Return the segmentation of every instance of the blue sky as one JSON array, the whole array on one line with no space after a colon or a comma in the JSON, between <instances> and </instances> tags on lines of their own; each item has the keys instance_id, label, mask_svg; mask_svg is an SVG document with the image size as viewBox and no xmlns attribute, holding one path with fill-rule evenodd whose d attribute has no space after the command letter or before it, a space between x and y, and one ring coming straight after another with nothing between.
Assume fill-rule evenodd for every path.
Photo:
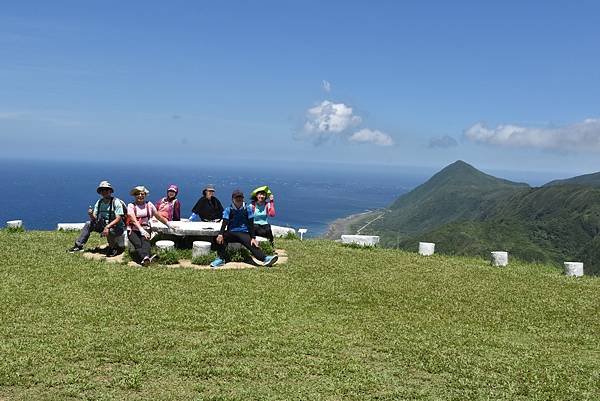
<instances>
[{"instance_id":1,"label":"blue sky","mask_svg":"<svg viewBox=\"0 0 600 401\"><path fill-rule=\"evenodd\" d=\"M271 160L275 163L313 162L404 165L439 167L461 158L480 168L586 173L600 170L597 160L600 153L600 3L588 1L502 2L301 1L219 2L17 1L3 5L0 23L0 158L122 160L126 158L183 163L203 161L230 163L239 160Z\"/></svg>"}]
</instances>

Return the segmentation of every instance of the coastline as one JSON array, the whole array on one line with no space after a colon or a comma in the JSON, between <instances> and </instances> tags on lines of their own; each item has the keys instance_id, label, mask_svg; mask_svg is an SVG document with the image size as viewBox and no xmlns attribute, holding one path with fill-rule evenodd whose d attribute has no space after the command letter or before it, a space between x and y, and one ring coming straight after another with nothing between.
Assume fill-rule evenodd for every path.
<instances>
[{"instance_id":1,"label":"coastline","mask_svg":"<svg viewBox=\"0 0 600 401\"><path fill-rule=\"evenodd\" d=\"M352 234L354 233L349 231L351 226L363 220L372 214L377 213L379 210L370 210L363 212L354 214L341 218L335 220L329 223L327 230L321 237L327 239L340 239L340 236L344 234Z\"/></svg>"}]
</instances>

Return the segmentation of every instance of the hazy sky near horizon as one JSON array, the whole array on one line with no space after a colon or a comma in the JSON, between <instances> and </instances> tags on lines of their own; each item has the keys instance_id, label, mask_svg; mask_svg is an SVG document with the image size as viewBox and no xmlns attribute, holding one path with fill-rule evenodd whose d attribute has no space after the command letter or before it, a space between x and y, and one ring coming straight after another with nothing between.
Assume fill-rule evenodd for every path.
<instances>
[{"instance_id":1,"label":"hazy sky near horizon","mask_svg":"<svg viewBox=\"0 0 600 401\"><path fill-rule=\"evenodd\" d=\"M600 1L509 1L495 2L467 1L295 1L160 2L156 1L24 1L4 2L0 22L0 158L119 160L125 158L176 162L258 160L407 165L439 167L460 159L484 169L544 170L583 173L600 171L600 23Z\"/></svg>"}]
</instances>

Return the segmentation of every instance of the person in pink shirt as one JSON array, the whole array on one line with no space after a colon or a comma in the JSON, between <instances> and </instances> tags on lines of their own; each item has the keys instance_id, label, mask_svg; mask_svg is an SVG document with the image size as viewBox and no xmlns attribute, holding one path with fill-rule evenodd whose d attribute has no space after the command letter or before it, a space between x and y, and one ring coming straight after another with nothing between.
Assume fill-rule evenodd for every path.
<instances>
[{"instance_id":1,"label":"person in pink shirt","mask_svg":"<svg viewBox=\"0 0 600 401\"><path fill-rule=\"evenodd\" d=\"M180 202L177 198L178 193L178 189L177 185L171 184L167 189L167 196L162 198L156 202L156 206L158 213L170 221L180 221L181 211L180 213L181 206Z\"/></svg>"},{"instance_id":2,"label":"person in pink shirt","mask_svg":"<svg viewBox=\"0 0 600 401\"><path fill-rule=\"evenodd\" d=\"M150 220L154 217L161 222L171 228L168 220L160 214L154 205L145 199L150 192L143 186L136 186L129 192L135 199L134 203L129 203L127 207L127 228L129 240L135 249L133 257L136 262L146 266L154 259L155 255L151 257L150 252L151 246L150 241L152 229Z\"/></svg>"}]
</instances>

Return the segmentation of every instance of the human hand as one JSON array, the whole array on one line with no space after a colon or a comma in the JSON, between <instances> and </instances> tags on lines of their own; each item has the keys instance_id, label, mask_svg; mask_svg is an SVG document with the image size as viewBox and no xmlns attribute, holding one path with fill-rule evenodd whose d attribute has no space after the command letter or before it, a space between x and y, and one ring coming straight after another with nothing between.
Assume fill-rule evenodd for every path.
<instances>
[{"instance_id":1,"label":"human hand","mask_svg":"<svg viewBox=\"0 0 600 401\"><path fill-rule=\"evenodd\" d=\"M109 234L109 228L107 227L105 227L102 232L102 236L107 237Z\"/></svg>"},{"instance_id":2,"label":"human hand","mask_svg":"<svg viewBox=\"0 0 600 401\"><path fill-rule=\"evenodd\" d=\"M142 228L140 231L140 232L146 239L150 239L150 235L146 230Z\"/></svg>"},{"instance_id":3,"label":"human hand","mask_svg":"<svg viewBox=\"0 0 600 401\"><path fill-rule=\"evenodd\" d=\"M219 234L216 239L217 244L221 245L222 243L223 245L223 235Z\"/></svg>"},{"instance_id":4,"label":"human hand","mask_svg":"<svg viewBox=\"0 0 600 401\"><path fill-rule=\"evenodd\" d=\"M257 242L256 238L252 238L250 242L251 246L258 247L259 247L258 240Z\"/></svg>"},{"instance_id":5,"label":"human hand","mask_svg":"<svg viewBox=\"0 0 600 401\"><path fill-rule=\"evenodd\" d=\"M272 193L269 197L270 202L271 201L274 201L274 197Z\"/></svg>"}]
</instances>

